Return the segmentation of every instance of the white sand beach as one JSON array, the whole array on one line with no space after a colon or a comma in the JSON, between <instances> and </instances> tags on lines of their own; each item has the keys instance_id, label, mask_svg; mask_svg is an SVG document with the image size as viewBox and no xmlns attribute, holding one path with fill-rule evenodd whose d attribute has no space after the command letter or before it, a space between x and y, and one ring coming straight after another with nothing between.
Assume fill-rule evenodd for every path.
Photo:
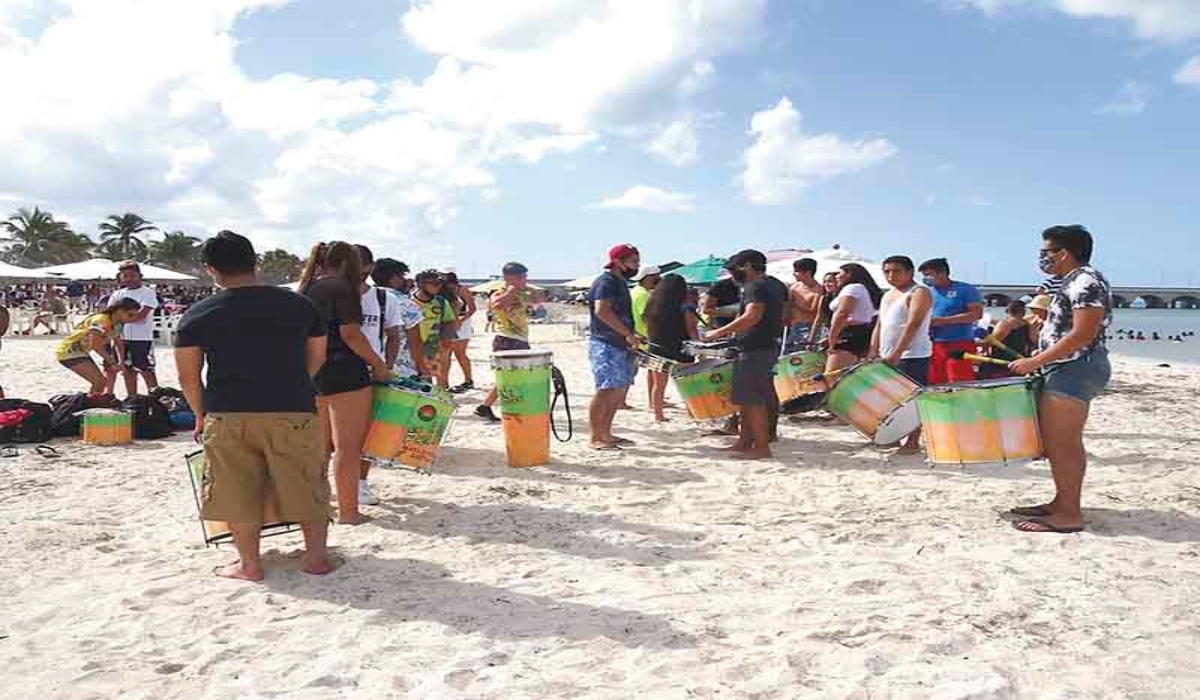
<instances>
[{"instance_id":1,"label":"white sand beach","mask_svg":"<svg viewBox=\"0 0 1200 700\"><path fill-rule=\"evenodd\" d=\"M1085 491L1087 533L1069 536L1021 534L999 516L1010 506L1040 502L1052 493L1047 465L930 469L918 458L891 459L842 424L785 421L774 462L726 463L679 410L668 426L653 425L640 382L617 426L638 444L620 453L588 450L585 421L591 381L583 345L566 325L535 327L535 343L553 350L571 385L577 439L553 446L554 465L522 471L505 467L502 431L469 415L481 392L466 397L434 474L377 469L372 481L384 504L364 509L372 522L331 530L340 571L320 579L298 571L296 534L266 540L268 579L260 585L218 580L210 569L233 558L232 548L205 548L183 459L193 447L186 436L122 448L56 442L62 458L48 461L23 445L17 458L0 460L0 562L0 697L19 699L207 700L365 698L798 698L991 700L1005 698L1200 698L1200 488L1193 470L1200 439L1199 379L1194 369L1119 362L1110 392L1096 402L1088 434L1092 463ZM10 396L43 400L83 384L54 364L48 340L7 339L0 354L0 378ZM480 386L490 384L485 337L471 348ZM164 382L175 385L171 353L159 349Z\"/></svg>"}]
</instances>

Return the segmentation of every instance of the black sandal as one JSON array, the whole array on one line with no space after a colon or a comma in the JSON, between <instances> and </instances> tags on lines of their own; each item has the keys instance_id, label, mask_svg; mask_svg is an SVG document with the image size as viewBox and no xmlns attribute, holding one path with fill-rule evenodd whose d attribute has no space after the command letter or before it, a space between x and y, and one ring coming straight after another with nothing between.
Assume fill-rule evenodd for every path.
<instances>
[{"instance_id":1,"label":"black sandal","mask_svg":"<svg viewBox=\"0 0 1200 700\"><path fill-rule=\"evenodd\" d=\"M56 459L61 457L61 454L53 447L49 445L38 445L35 449L38 455L46 459Z\"/></svg>"}]
</instances>

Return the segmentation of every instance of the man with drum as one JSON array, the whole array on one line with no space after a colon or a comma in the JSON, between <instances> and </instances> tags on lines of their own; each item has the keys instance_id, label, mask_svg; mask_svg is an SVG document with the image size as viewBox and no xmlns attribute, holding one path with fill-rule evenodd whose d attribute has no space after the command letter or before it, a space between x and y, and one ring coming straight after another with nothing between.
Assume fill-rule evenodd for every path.
<instances>
[{"instance_id":1,"label":"man with drum","mask_svg":"<svg viewBox=\"0 0 1200 700\"><path fill-rule=\"evenodd\" d=\"M1087 459L1082 437L1089 413L1091 401L1101 393L1112 376L1105 341L1105 331L1112 321L1112 298L1110 286L1104 275L1090 265L1094 244L1092 236L1082 225L1053 226L1042 233L1043 243L1039 256L1039 268L1046 274L1061 277L1061 286L1054 296L1038 342L1039 352L1031 358L1014 362L1009 367L1015 374L1029 375L1039 371L1045 371L1045 382L1038 405L1039 429L1056 488L1055 499L1043 505L1015 508L1011 513L1024 518L1014 524L1019 531L1034 533L1071 533L1082 531L1081 494Z\"/></svg>"},{"instance_id":2,"label":"man with drum","mask_svg":"<svg viewBox=\"0 0 1200 700\"><path fill-rule=\"evenodd\" d=\"M508 262L502 268L503 289L493 291L489 298L488 309L494 315L495 331L492 352L530 350L530 309L533 303L542 301L529 287L527 266L518 262ZM493 408L498 398L497 389L493 387L483 402L476 410L475 415L491 422L500 422L501 418L496 415Z\"/></svg>"},{"instance_id":3,"label":"man with drum","mask_svg":"<svg viewBox=\"0 0 1200 700\"><path fill-rule=\"evenodd\" d=\"M773 381L774 367L779 358L787 300L787 287L766 275L766 255L756 250L743 250L728 260L725 265L742 288L742 298L739 315L730 323L705 334L706 342L733 336L738 336L741 353L733 368L732 402L740 408L739 437L729 449L739 454L739 459L750 460L768 459L772 456L769 445L772 435L772 406L777 403Z\"/></svg>"},{"instance_id":4,"label":"man with drum","mask_svg":"<svg viewBox=\"0 0 1200 700\"><path fill-rule=\"evenodd\" d=\"M201 260L221 292L190 307L180 322L175 352L180 384L197 417L196 439L203 442L206 462L200 509L203 519L228 522L240 560L215 571L219 577L250 581L263 580L259 549L266 494L273 488L281 521L301 523L306 546L302 570L318 576L335 570L326 550L330 498L321 424L318 418L313 378L325 363L328 328L318 312L305 297L281 288L259 284L255 274L257 258L249 239L224 230L201 246ZM201 379L206 364L208 377Z\"/></svg>"},{"instance_id":5,"label":"man with drum","mask_svg":"<svg viewBox=\"0 0 1200 700\"><path fill-rule=\"evenodd\" d=\"M870 357L882 359L920 385L927 384L932 345L929 331L932 311L932 298L929 290L914 281L914 263L908 256L891 256L883 262L882 269L888 283L892 288L882 297L878 320L873 333ZM920 450L920 429L909 435L897 453L904 455L918 454Z\"/></svg>"},{"instance_id":6,"label":"man with drum","mask_svg":"<svg viewBox=\"0 0 1200 700\"><path fill-rule=\"evenodd\" d=\"M931 334L934 342L929 374L929 383L934 385L970 381L976 378L974 365L969 361L955 358L956 354L977 352L975 332L977 322L983 317L983 299L977 288L969 283L953 280L950 275L950 264L945 258L935 258L922 263L919 268L925 285L930 289L933 300L933 317L931 323Z\"/></svg>"}]
</instances>

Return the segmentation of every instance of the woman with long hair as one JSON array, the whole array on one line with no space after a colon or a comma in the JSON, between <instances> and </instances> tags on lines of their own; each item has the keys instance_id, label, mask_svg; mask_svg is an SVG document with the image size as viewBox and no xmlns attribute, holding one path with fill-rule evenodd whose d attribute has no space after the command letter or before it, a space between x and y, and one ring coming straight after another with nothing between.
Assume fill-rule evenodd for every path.
<instances>
[{"instance_id":1,"label":"woman with long hair","mask_svg":"<svg viewBox=\"0 0 1200 700\"><path fill-rule=\"evenodd\" d=\"M829 326L833 317L832 304L839 291L838 272L831 272L825 274L822 279L822 288L823 292L818 307L818 315L812 327L810 335L810 343L816 344L828 337Z\"/></svg>"},{"instance_id":2,"label":"woman with long hair","mask_svg":"<svg viewBox=\"0 0 1200 700\"><path fill-rule=\"evenodd\" d=\"M456 334L448 349L444 351L439 368L441 372L440 383L448 385L452 359L456 360L464 376L464 382L449 390L453 393L461 393L474 388L472 366L467 352L470 341L473 336L473 318L477 310L476 300L470 289L460 283L456 273L447 271L444 276L443 296L449 301L456 316Z\"/></svg>"},{"instance_id":3,"label":"woman with long hair","mask_svg":"<svg viewBox=\"0 0 1200 700\"><path fill-rule=\"evenodd\" d=\"M111 343L121 336L122 325L131 321L141 310L141 304L130 297L116 301L104 310L85 319L56 347L56 359L62 365L89 382L92 395L110 393L108 376L114 377L119 364ZM102 356L104 371L97 365L92 356L93 351Z\"/></svg>"},{"instance_id":4,"label":"woman with long hair","mask_svg":"<svg viewBox=\"0 0 1200 700\"><path fill-rule=\"evenodd\" d=\"M649 297L644 316L648 332L648 349L650 354L677 362L690 362L690 358L683 353L683 344L685 340L698 338L698 318L695 306L689 304L689 289L683 277L675 274L668 274L663 277ZM651 371L649 375L651 402L656 421L663 422L667 420L664 414L666 389L669 375L665 372Z\"/></svg>"},{"instance_id":5,"label":"woman with long hair","mask_svg":"<svg viewBox=\"0 0 1200 700\"><path fill-rule=\"evenodd\" d=\"M313 302L327 325L328 347L326 363L315 377L318 399L318 407L326 438L326 451L332 456L340 524L359 524L360 461L372 409L372 380L385 381L390 374L385 361L374 351L362 330L363 317L359 289L361 282L361 259L358 251L353 245L343 242L314 245L301 278L299 291Z\"/></svg>"},{"instance_id":6,"label":"woman with long hair","mask_svg":"<svg viewBox=\"0 0 1200 700\"><path fill-rule=\"evenodd\" d=\"M838 294L831 304L832 316L828 340L827 374L850 366L860 361L870 353L871 340L883 292L866 269L857 263L848 263L841 266L838 276Z\"/></svg>"}]
</instances>

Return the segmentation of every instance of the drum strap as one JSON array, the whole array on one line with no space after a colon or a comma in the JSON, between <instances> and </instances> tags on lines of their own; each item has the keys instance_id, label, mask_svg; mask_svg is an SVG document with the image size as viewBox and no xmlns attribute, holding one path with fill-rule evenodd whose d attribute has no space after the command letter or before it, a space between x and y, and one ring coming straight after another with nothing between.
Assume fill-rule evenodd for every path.
<instances>
[{"instance_id":1,"label":"drum strap","mask_svg":"<svg viewBox=\"0 0 1200 700\"><path fill-rule=\"evenodd\" d=\"M556 439L560 442L569 442L573 437L573 423L567 387L564 375L556 366L552 366L552 381L554 392L550 412L551 429ZM560 437L554 411L561 396L567 419L567 435L565 439Z\"/></svg>"},{"instance_id":2,"label":"drum strap","mask_svg":"<svg viewBox=\"0 0 1200 700\"><path fill-rule=\"evenodd\" d=\"M386 320L387 293L384 288L377 287L376 291L379 310L379 333L380 347L386 349Z\"/></svg>"}]
</instances>

